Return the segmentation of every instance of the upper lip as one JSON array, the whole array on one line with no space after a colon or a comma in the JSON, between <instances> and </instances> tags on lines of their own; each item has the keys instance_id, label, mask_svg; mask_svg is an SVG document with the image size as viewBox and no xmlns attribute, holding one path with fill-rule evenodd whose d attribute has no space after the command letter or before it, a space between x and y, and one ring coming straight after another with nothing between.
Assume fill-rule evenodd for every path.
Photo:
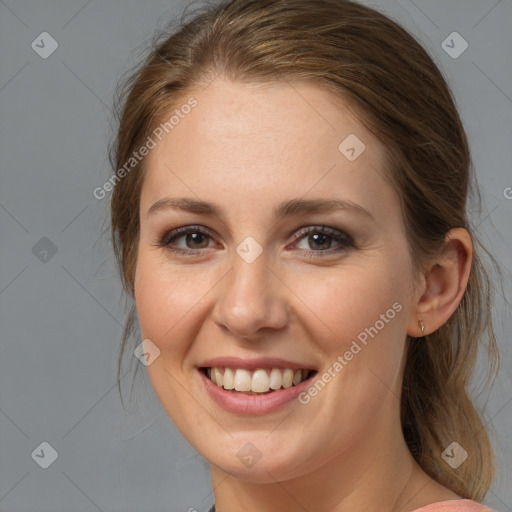
<instances>
[{"instance_id":1,"label":"upper lip","mask_svg":"<svg viewBox=\"0 0 512 512\"><path fill-rule=\"evenodd\" d=\"M274 358L260 357L248 359L242 359L237 357L230 356L226 357L218 357L207 360L197 366L201 368L224 367L251 370L271 368L289 368L293 370L307 369L311 370L315 369L311 365L303 363L299 363L279 358Z\"/></svg>"}]
</instances>

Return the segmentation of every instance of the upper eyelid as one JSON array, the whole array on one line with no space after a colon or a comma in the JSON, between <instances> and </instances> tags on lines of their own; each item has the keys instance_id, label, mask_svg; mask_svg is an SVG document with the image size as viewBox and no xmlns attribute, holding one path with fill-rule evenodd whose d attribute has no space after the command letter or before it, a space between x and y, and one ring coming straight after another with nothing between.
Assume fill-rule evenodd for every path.
<instances>
[{"instance_id":1,"label":"upper eyelid","mask_svg":"<svg viewBox=\"0 0 512 512\"><path fill-rule=\"evenodd\" d=\"M196 225L191 225L189 226L185 226L176 228L168 231L163 235L162 239L169 239L169 242L173 238L179 238L187 234L196 232L200 232L209 236L212 238L217 238L214 232L208 228L204 226Z\"/></svg>"}]
</instances>

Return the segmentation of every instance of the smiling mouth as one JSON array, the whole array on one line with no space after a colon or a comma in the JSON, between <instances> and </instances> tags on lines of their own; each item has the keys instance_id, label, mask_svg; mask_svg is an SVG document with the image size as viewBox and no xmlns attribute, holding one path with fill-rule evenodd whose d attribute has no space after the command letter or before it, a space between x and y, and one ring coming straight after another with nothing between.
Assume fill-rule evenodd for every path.
<instances>
[{"instance_id":1,"label":"smiling mouth","mask_svg":"<svg viewBox=\"0 0 512 512\"><path fill-rule=\"evenodd\" d=\"M317 372L311 369L293 370L289 368L262 368L251 371L246 369L222 367L203 367L199 369L206 377L219 387L223 388L224 390L247 395L261 395L296 386L301 383L313 377Z\"/></svg>"}]
</instances>

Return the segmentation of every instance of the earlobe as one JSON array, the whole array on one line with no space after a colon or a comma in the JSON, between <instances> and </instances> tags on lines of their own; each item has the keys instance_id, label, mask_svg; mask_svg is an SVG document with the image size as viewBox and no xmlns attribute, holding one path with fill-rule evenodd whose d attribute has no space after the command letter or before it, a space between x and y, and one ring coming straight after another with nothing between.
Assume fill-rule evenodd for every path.
<instances>
[{"instance_id":1,"label":"earlobe","mask_svg":"<svg viewBox=\"0 0 512 512\"><path fill-rule=\"evenodd\" d=\"M416 305L416 313L411 319L407 334L413 337L419 337L430 334L446 323L457 308L466 290L472 266L473 244L469 232L463 228L454 228L446 234L444 246L438 258L431 262L430 266L424 277L425 281L424 290Z\"/></svg>"},{"instance_id":2,"label":"earlobe","mask_svg":"<svg viewBox=\"0 0 512 512\"><path fill-rule=\"evenodd\" d=\"M425 334L425 326L423 321L421 320L418 321L421 331L421 336L424 336Z\"/></svg>"}]
</instances>

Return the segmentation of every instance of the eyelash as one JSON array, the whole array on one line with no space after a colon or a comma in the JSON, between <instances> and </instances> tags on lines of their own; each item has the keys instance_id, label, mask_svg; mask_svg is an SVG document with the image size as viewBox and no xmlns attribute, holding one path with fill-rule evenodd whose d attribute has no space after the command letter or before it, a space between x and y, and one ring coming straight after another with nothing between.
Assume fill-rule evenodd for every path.
<instances>
[{"instance_id":1,"label":"eyelash","mask_svg":"<svg viewBox=\"0 0 512 512\"><path fill-rule=\"evenodd\" d=\"M295 234L296 239L293 243L294 245L307 236L313 234L321 234L326 235L336 242L340 243L342 247L335 250L331 249L315 251L308 251L301 249L297 250L299 254L312 259L334 254L346 252L350 248L356 248L353 239L347 234L340 230L324 226L310 226L299 229ZM203 251L208 250L208 248L202 249L183 249L173 248L170 244L187 234L198 233L213 238L215 238L209 230L201 226L186 226L172 230L156 241L155 246L176 253L183 255L196 256L201 256Z\"/></svg>"}]
</instances>

